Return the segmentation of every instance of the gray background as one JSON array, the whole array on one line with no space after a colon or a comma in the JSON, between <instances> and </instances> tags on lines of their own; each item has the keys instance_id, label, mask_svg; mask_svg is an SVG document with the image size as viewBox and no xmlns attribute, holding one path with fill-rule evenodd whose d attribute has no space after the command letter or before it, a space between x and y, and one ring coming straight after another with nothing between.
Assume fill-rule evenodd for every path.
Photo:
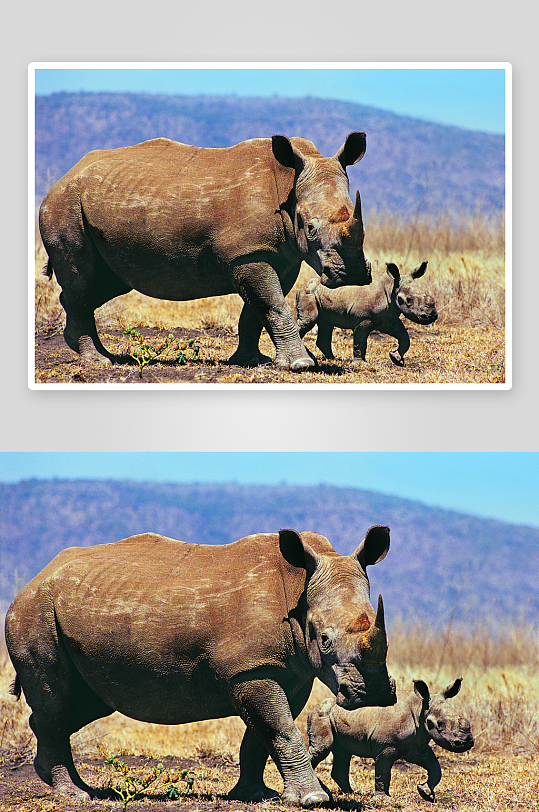
<instances>
[{"instance_id":1,"label":"gray background","mask_svg":"<svg viewBox=\"0 0 539 812\"><path fill-rule=\"evenodd\" d=\"M287 450L388 450L537 450L537 391L535 362L537 201L537 73L534 4L517 0L510 2L417 2L329 3L289 0L193 3L177 2L23 2L12 4L2 54L3 114L2 138L4 193L1 204L3 245L2 416L0 451L122 450ZM27 66L34 61L303 61L431 61L510 62L513 66L513 387L510 391L393 390L283 390L37 391L28 389L27 270Z\"/></svg>"}]
</instances>

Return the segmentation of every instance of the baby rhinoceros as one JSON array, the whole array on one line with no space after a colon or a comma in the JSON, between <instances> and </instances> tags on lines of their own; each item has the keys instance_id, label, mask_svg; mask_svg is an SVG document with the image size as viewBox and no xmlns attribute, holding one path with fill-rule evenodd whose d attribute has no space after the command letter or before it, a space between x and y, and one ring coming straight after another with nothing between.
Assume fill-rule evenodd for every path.
<instances>
[{"instance_id":1,"label":"baby rhinoceros","mask_svg":"<svg viewBox=\"0 0 539 812\"><path fill-rule=\"evenodd\" d=\"M425 260L416 270L402 274L395 263L387 263L387 272L379 272L368 286L349 285L331 289L321 285L318 278L310 279L298 292L296 298L296 311L299 331L301 338L318 323L317 346L326 358L334 358L331 346L333 327L352 329L354 338L354 363L365 361L368 336L374 329L398 339L398 350L389 353L391 359L397 366L405 366L404 355L410 347L409 335L401 319L401 314L412 321L421 324L431 324L438 316L433 297L423 292L417 280L424 275L428 264Z\"/></svg>"},{"instance_id":2,"label":"baby rhinoceros","mask_svg":"<svg viewBox=\"0 0 539 812\"><path fill-rule=\"evenodd\" d=\"M375 759L375 796L388 796L393 763L399 758L427 769L428 779L416 787L422 799L435 802L434 789L441 779L441 769L437 758L428 744L431 739L440 746L453 752L465 752L475 745L469 722L454 711L447 700L455 696L460 690L462 679L458 678L441 693L430 695L428 685L423 680L414 680L414 690L399 697L396 705L385 707L375 707L347 710L337 706L333 698L325 699L315 707L308 718L309 753L313 769L333 751L332 778L344 792L353 792L349 780L349 769L352 755Z\"/></svg>"}]
</instances>

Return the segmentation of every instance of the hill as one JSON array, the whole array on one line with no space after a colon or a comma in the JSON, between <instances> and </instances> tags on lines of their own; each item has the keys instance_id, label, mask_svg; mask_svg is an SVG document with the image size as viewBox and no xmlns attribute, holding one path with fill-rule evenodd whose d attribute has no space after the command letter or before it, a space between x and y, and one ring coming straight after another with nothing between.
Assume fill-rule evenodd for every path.
<instances>
[{"instance_id":1,"label":"hill","mask_svg":"<svg viewBox=\"0 0 539 812\"><path fill-rule=\"evenodd\" d=\"M276 133L306 137L313 141L323 155L333 155L352 130L367 132L367 154L357 166L349 168L351 191L360 188L365 214L374 209L412 219L417 212L436 219L441 215L501 212L504 207L504 137L421 121L374 108L347 102L314 98L242 98L234 96L180 96L79 92L35 97L36 206L40 203L48 188L90 150L126 146L160 136L205 147L225 147L253 137L268 137Z\"/></svg>"},{"instance_id":2,"label":"hill","mask_svg":"<svg viewBox=\"0 0 539 812\"><path fill-rule=\"evenodd\" d=\"M539 569L539 529L503 523L426 506L421 503L362 490L321 485L316 487L288 486L202 485L177 485L104 480L88 481L32 480L0 485L0 604L5 609L17 590L65 547L107 543L141 532L153 531L186 541L208 544L223 544L256 532L276 532L283 527L321 532L342 555L351 553L372 524L388 524L391 530L391 549L386 559L370 571L372 597L382 592L389 624L401 615L404 619L425 619L434 626L445 626L451 621L469 623L484 619L499 630L505 625L524 617L536 621L539 608L537 577Z\"/></svg>"}]
</instances>

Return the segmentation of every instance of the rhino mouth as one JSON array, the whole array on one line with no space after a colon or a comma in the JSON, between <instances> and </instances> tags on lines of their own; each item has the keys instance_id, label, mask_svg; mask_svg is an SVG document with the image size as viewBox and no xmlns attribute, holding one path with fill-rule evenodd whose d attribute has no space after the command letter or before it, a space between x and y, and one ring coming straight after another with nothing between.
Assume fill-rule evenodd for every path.
<instances>
[{"instance_id":1,"label":"rhino mouth","mask_svg":"<svg viewBox=\"0 0 539 812\"><path fill-rule=\"evenodd\" d=\"M373 684L370 678L367 683L364 679L360 681L347 679L339 683L336 698L337 705L348 710L364 707L373 706L389 706L395 704L397 700L396 693L396 684L394 679L386 673L384 679Z\"/></svg>"},{"instance_id":2,"label":"rhino mouth","mask_svg":"<svg viewBox=\"0 0 539 812\"><path fill-rule=\"evenodd\" d=\"M326 287L333 289L347 285L369 285L372 280L372 269L371 264L368 260L364 260L364 263L361 263L359 268L350 269L350 266L342 265L336 265L332 267L325 266L320 276L320 282Z\"/></svg>"},{"instance_id":3,"label":"rhino mouth","mask_svg":"<svg viewBox=\"0 0 539 812\"><path fill-rule=\"evenodd\" d=\"M430 324L436 321L438 317L438 314L436 310L422 313L414 313L410 312L405 314L408 319L416 323L421 324Z\"/></svg>"},{"instance_id":4,"label":"rhino mouth","mask_svg":"<svg viewBox=\"0 0 539 812\"><path fill-rule=\"evenodd\" d=\"M441 745L453 752L460 753L465 752L471 749L474 745L474 737L470 734L465 740L452 742L450 746L445 745Z\"/></svg>"}]
</instances>

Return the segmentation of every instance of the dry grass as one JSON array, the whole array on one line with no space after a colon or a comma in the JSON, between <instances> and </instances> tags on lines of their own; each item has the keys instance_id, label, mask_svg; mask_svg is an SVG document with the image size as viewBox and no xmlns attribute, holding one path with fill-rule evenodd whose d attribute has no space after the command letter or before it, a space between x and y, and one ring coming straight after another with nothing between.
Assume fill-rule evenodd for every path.
<instances>
[{"instance_id":1,"label":"dry grass","mask_svg":"<svg viewBox=\"0 0 539 812\"><path fill-rule=\"evenodd\" d=\"M366 248L375 250L396 251L406 255L413 251L430 254L434 252L441 254L472 252L481 252L486 255L503 255L505 247L505 214L494 212L452 216L442 213L437 218L421 217L419 212L412 220L404 218L394 213L381 213L374 211L369 214L366 226Z\"/></svg>"},{"instance_id":2,"label":"dry grass","mask_svg":"<svg viewBox=\"0 0 539 812\"><path fill-rule=\"evenodd\" d=\"M462 690L452 702L471 722L476 744L467 754L456 755L433 746L442 764L442 779L437 791L437 806L469 812L473 810L532 810L537 805L539 773L539 723L536 699L539 691L539 647L536 630L525 626L508 628L503 634L493 634L481 626L438 633L423 626L397 623L390 636L389 669L396 679L398 691L411 690L413 677L425 679L433 691L443 688L458 676L463 676ZM176 726L141 723L115 714L87 727L72 738L76 760L90 760L95 780L106 781L106 773L99 765L110 755L162 758L170 756L197 760L197 793L213 803L211 809L217 809L237 778L237 761L244 725L237 717ZM7 692L13 673L5 652L0 655L0 702L2 714L0 764L20 761L32 756L34 741L27 725L29 710L24 701L17 703ZM355 790L354 796L343 795L330 778L331 762L330 757L317 768L318 775L332 790L337 807L360 810L371 808L374 783L373 764L369 759L352 759L351 783ZM391 797L383 807L411 812L423 807L415 787L423 778L423 771L416 766L397 763L392 772ZM297 720L298 727L306 738L306 717L313 705L329 694L328 689L317 681L308 704ZM267 765L266 782L278 790L282 788L281 779L271 759ZM28 806L29 810L46 808Z\"/></svg>"},{"instance_id":3,"label":"dry grass","mask_svg":"<svg viewBox=\"0 0 539 812\"><path fill-rule=\"evenodd\" d=\"M433 325L423 327L406 322L412 341L405 369L395 368L387 355L395 345L395 340L374 332L369 339L366 364L360 370L347 366L352 358L352 333L335 329L333 347L338 364L300 376L264 369L247 372L225 371L218 382L385 383L499 383L505 381L505 271L503 219L487 220L468 218L452 226L443 220L438 223L408 223L389 216L384 220L374 217L367 223L365 250L374 267L383 269L389 260L404 268L417 267L425 258L430 263L422 284L435 298L440 319ZM202 342L200 364L219 365L226 361L237 347L237 325L243 302L237 294L183 302L157 300L133 291L106 304L95 313L100 334L135 327L172 331L180 329L196 331ZM46 255L39 240L36 246L36 330L39 336L50 336L63 330L64 313L58 301L59 286L41 275ZM38 370L37 380L41 382L60 382L66 380L63 368ZM294 310L296 290L315 273L304 263L297 281L287 299ZM118 353L127 351L127 342L113 337L105 340L112 352ZM305 344L318 359L322 358L315 346L316 328L305 337ZM260 349L273 358L274 347L264 330ZM204 332L220 330L218 337Z\"/></svg>"}]
</instances>

